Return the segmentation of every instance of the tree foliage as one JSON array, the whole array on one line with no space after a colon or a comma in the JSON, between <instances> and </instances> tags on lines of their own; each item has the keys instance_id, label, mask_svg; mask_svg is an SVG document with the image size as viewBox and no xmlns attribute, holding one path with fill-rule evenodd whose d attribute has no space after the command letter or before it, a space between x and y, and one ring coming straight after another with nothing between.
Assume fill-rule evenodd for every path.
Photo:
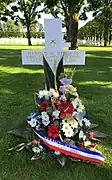
<instances>
[{"instance_id":1,"label":"tree foliage","mask_svg":"<svg viewBox=\"0 0 112 180\"><path fill-rule=\"evenodd\" d=\"M6 22L4 22L0 24L0 36L1 38L6 37L22 37L23 35L22 28L22 24L20 23L18 23L18 26L16 26L13 20L9 20Z\"/></svg>"},{"instance_id":2,"label":"tree foliage","mask_svg":"<svg viewBox=\"0 0 112 180\"><path fill-rule=\"evenodd\" d=\"M14 15L13 14L13 11L10 10L10 7L11 3L15 2L15 0L0 0L0 20L7 22L5 21L7 21L7 17L10 16Z\"/></svg>"},{"instance_id":3,"label":"tree foliage","mask_svg":"<svg viewBox=\"0 0 112 180\"><path fill-rule=\"evenodd\" d=\"M71 49L76 49L78 45L77 44L78 28L78 20L81 19L87 19L87 18L84 10L80 15L79 13L81 9L84 4L85 0L70 0L72 1L68 0L46 0L44 1L45 3L45 9L44 9L48 14L48 12L52 14L55 18L59 17L60 14L63 15L64 18L63 25L64 26L66 27L67 35L67 41L71 41Z\"/></svg>"},{"instance_id":4,"label":"tree foliage","mask_svg":"<svg viewBox=\"0 0 112 180\"><path fill-rule=\"evenodd\" d=\"M100 18L99 21L100 22L103 24L104 32L103 31L104 41L104 46L107 46L108 41L109 37L109 32L111 27L112 28L111 26L112 22L112 0L96 0L98 1L94 0L87 0L88 4L88 7L86 8L88 11L92 10L90 11L94 11L93 16L99 15Z\"/></svg>"},{"instance_id":5,"label":"tree foliage","mask_svg":"<svg viewBox=\"0 0 112 180\"><path fill-rule=\"evenodd\" d=\"M104 47L105 45L105 26L104 15L102 14L100 14L96 16L93 20L88 22L86 25L79 29L79 39L93 40L97 41L98 39L100 42L101 45L104 40ZM112 37L111 32L112 34L111 24L108 24L108 34L107 32L108 36L107 40L110 44L111 39L112 41Z\"/></svg>"},{"instance_id":6,"label":"tree foliage","mask_svg":"<svg viewBox=\"0 0 112 180\"><path fill-rule=\"evenodd\" d=\"M31 29L32 25L37 23L36 17L37 18L41 17L40 16L39 13L38 8L41 4L41 1L33 0L17 0L17 4L11 7L11 9L15 12L16 12L20 11L23 15L23 17L17 16L16 18L16 22L17 24L19 19L24 27L25 26L26 26L27 32L28 44L31 45Z\"/></svg>"}]
</instances>

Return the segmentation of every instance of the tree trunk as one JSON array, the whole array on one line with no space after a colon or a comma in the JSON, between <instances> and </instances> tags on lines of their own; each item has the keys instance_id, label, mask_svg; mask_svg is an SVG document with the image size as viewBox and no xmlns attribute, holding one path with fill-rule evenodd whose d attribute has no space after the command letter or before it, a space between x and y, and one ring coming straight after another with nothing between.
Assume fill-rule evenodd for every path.
<instances>
[{"instance_id":1,"label":"tree trunk","mask_svg":"<svg viewBox=\"0 0 112 180\"><path fill-rule=\"evenodd\" d=\"M66 16L68 17L65 17L65 21L66 31L66 40L67 42L71 42L71 23L70 16Z\"/></svg>"},{"instance_id":2,"label":"tree trunk","mask_svg":"<svg viewBox=\"0 0 112 180\"><path fill-rule=\"evenodd\" d=\"M30 28L28 24L27 27L27 32L28 44L29 46L33 45L31 43L31 37Z\"/></svg>"},{"instance_id":3,"label":"tree trunk","mask_svg":"<svg viewBox=\"0 0 112 180\"><path fill-rule=\"evenodd\" d=\"M106 23L104 26L104 47L107 47L108 43L108 25Z\"/></svg>"},{"instance_id":4,"label":"tree trunk","mask_svg":"<svg viewBox=\"0 0 112 180\"><path fill-rule=\"evenodd\" d=\"M66 41L69 42L71 41L70 36L70 28L68 24L66 27Z\"/></svg>"},{"instance_id":5,"label":"tree trunk","mask_svg":"<svg viewBox=\"0 0 112 180\"><path fill-rule=\"evenodd\" d=\"M100 47L102 44L102 34L100 32Z\"/></svg>"},{"instance_id":6,"label":"tree trunk","mask_svg":"<svg viewBox=\"0 0 112 180\"><path fill-rule=\"evenodd\" d=\"M109 46L111 44L112 36L112 30L110 30L109 35Z\"/></svg>"},{"instance_id":7,"label":"tree trunk","mask_svg":"<svg viewBox=\"0 0 112 180\"><path fill-rule=\"evenodd\" d=\"M78 26L79 14L78 13L74 13L72 17L71 28L71 49L73 50L78 49Z\"/></svg>"}]
</instances>

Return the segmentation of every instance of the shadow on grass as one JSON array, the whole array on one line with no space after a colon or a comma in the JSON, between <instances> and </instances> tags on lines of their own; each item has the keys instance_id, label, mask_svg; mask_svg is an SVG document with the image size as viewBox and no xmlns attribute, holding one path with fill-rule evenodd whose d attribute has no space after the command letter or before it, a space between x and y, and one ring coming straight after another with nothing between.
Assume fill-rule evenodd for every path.
<instances>
[{"instance_id":1,"label":"shadow on grass","mask_svg":"<svg viewBox=\"0 0 112 180\"><path fill-rule=\"evenodd\" d=\"M58 164L57 160L53 157L46 155L45 159L41 160L33 161L34 162L30 161L29 153L31 156L33 155L28 152L22 151L24 152L14 153L16 152L12 153L9 154L7 159L7 154L5 154L4 159L1 159L1 164L4 165L1 169L1 172L0 177L1 175L2 179L11 180L20 180L24 178L26 180L28 180L33 179L31 180L40 179L45 180L49 179L58 180L68 180L66 179L73 180L73 179L80 180L106 180L111 180L112 174L112 168L108 166L105 164L101 166L91 165L87 163L74 162L68 161L64 167L62 167ZM16 159L16 161L13 160Z\"/></svg>"}]
</instances>

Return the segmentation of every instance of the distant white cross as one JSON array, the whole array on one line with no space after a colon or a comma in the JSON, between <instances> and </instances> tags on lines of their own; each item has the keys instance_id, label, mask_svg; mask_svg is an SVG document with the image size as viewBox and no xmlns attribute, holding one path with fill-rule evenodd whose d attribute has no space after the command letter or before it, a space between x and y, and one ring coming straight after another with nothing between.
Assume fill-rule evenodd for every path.
<instances>
[{"instance_id":1,"label":"distant white cross","mask_svg":"<svg viewBox=\"0 0 112 180\"><path fill-rule=\"evenodd\" d=\"M62 29L62 20L60 19L45 19L44 23L45 25L45 49L43 50L22 50L22 64L25 65L43 65L43 58L44 56L53 72L54 66L54 60L56 63L56 67L58 67L58 65L62 57L63 57L63 65L84 65L85 63L85 51L75 50L63 50L63 46Z\"/></svg>"}]
</instances>

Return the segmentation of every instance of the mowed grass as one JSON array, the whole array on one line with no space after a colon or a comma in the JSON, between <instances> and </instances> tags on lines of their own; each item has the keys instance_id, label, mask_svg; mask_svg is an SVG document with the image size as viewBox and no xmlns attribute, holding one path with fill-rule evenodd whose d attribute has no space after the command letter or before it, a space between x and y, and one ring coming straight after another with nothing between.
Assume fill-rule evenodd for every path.
<instances>
[{"instance_id":1,"label":"mowed grass","mask_svg":"<svg viewBox=\"0 0 112 180\"><path fill-rule=\"evenodd\" d=\"M35 91L39 90L44 88L44 79L43 68L40 66L23 66L21 62L21 49L40 49L44 47L34 46L30 47L26 46L0 46L0 180L47 180L51 179L56 180L68 180L112 180L112 48L88 47L84 47L78 48L86 50L86 66L77 66L75 72L73 79L73 83L76 84L78 92L86 108L87 112L91 117L91 122L99 124L98 130L107 133L109 136L101 141L98 145L98 149L106 156L106 159L102 166L98 166L85 163L68 161L66 165L62 168L55 159L55 158L48 155L47 154L45 160L30 161L32 154L25 150L21 152L8 152L7 149L22 142L24 140L12 136L7 134L7 132L22 123L25 123L28 116L30 112L36 112L36 108L33 97ZM72 72L74 67L72 66L70 67L66 67L64 71Z\"/></svg>"}]
</instances>

